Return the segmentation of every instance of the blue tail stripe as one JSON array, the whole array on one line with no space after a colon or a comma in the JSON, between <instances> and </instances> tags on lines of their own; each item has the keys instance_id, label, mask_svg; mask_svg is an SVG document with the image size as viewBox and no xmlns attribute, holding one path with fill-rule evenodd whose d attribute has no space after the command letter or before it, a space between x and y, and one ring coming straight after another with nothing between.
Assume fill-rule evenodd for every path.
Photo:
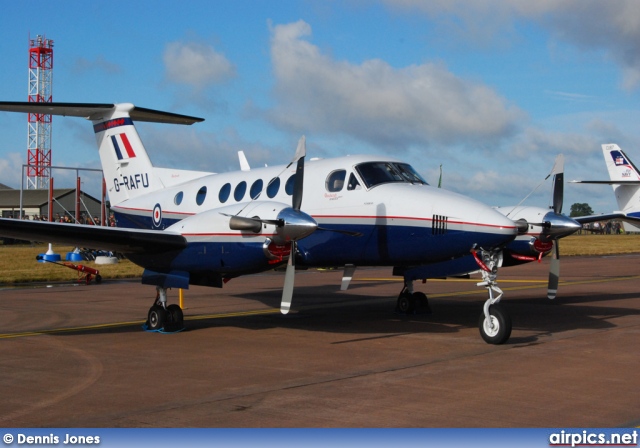
<instances>
[{"instance_id":1,"label":"blue tail stripe","mask_svg":"<svg viewBox=\"0 0 640 448\"><path fill-rule=\"evenodd\" d=\"M118 160L122 160L123 158L121 151L118 144L117 140L115 136L111 136L111 138L113 145L115 149Z\"/></svg>"}]
</instances>

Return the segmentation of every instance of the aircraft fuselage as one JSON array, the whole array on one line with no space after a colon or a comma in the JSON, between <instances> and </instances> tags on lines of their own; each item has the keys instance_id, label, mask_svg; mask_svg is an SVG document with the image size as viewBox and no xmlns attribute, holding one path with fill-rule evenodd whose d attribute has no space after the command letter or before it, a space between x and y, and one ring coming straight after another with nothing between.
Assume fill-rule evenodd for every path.
<instances>
[{"instance_id":1,"label":"aircraft fuselage","mask_svg":"<svg viewBox=\"0 0 640 448\"><path fill-rule=\"evenodd\" d=\"M405 169L407 165L395 159L367 156L349 156L334 159L310 160L305 166L303 210L317 221L320 229L297 243L297 266L341 266L347 264L366 266L386 265L401 266L421 265L460 257L474 246L490 248L506 244L515 237L517 231L512 221L487 206L467 197L430 186L410 173L405 177L391 177L382 170L389 165ZM277 166L242 172L207 175L197 179L123 202L113 208L119 226L174 231L186 237L189 247L170 260L135 254L132 259L150 269L166 271L178 266L187 271L216 271L224 277L272 268L277 263L265 256L265 240L270 239L279 244L276 225L264 224L259 232L230 230L228 217L235 215L273 220L281 210L290 206L292 178L296 167ZM344 234L338 231L358 232L360 236Z\"/></svg>"}]
</instances>

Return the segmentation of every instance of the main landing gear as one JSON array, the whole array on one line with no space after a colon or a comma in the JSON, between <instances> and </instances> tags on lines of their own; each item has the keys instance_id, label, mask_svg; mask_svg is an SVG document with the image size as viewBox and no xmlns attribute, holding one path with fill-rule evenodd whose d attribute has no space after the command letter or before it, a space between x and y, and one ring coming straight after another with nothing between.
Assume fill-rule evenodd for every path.
<instances>
[{"instance_id":1,"label":"main landing gear","mask_svg":"<svg viewBox=\"0 0 640 448\"><path fill-rule=\"evenodd\" d=\"M427 296L421 292L413 292L413 281L407 281L404 287L398 297L397 301L396 312L403 314L431 314L431 309L430 309Z\"/></svg>"},{"instance_id":2,"label":"main landing gear","mask_svg":"<svg viewBox=\"0 0 640 448\"><path fill-rule=\"evenodd\" d=\"M502 252L497 250L488 251L482 250L480 257L473 248L472 253L481 269L483 281L478 283L477 286L484 286L488 290L489 297L485 302L483 308L483 312L480 316L479 321L479 329L481 336L485 342L492 344L503 344L509 339L512 329L512 324L510 316L506 311L499 303L504 292L497 285L497 272ZM497 294L494 298L494 293Z\"/></svg>"},{"instance_id":3,"label":"main landing gear","mask_svg":"<svg viewBox=\"0 0 640 448\"><path fill-rule=\"evenodd\" d=\"M149 331L168 332L176 332L184 329L184 318L182 310L179 305L175 304L167 306L167 288L157 287L157 294L153 304L149 310L148 314L148 318L145 324L145 329Z\"/></svg>"}]
</instances>

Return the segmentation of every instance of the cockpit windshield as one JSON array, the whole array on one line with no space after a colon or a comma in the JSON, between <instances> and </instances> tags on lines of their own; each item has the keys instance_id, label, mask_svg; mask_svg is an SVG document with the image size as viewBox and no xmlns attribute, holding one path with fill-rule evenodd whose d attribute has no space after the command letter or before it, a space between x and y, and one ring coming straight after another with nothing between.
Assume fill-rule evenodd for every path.
<instances>
[{"instance_id":1,"label":"cockpit windshield","mask_svg":"<svg viewBox=\"0 0 640 448\"><path fill-rule=\"evenodd\" d=\"M428 185L426 181L408 164L404 163L390 162L368 162L359 164L355 168L368 189L383 183L402 182L407 183Z\"/></svg>"}]
</instances>

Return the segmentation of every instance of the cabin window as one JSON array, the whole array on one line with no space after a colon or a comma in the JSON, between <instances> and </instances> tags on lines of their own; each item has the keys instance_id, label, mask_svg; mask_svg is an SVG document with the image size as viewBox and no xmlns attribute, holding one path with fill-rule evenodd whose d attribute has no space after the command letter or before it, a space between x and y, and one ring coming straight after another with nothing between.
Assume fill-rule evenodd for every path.
<instances>
[{"instance_id":1,"label":"cabin window","mask_svg":"<svg viewBox=\"0 0 640 448\"><path fill-rule=\"evenodd\" d=\"M261 193L263 188L263 182L261 179L257 179L252 185L250 191L250 195L251 199L257 199Z\"/></svg>"},{"instance_id":2,"label":"cabin window","mask_svg":"<svg viewBox=\"0 0 640 448\"><path fill-rule=\"evenodd\" d=\"M221 188L219 192L219 200L221 203L225 203L228 199L230 195L231 190L231 186L230 183L225 183Z\"/></svg>"},{"instance_id":3,"label":"cabin window","mask_svg":"<svg viewBox=\"0 0 640 448\"><path fill-rule=\"evenodd\" d=\"M344 185L344 181L346 176L346 170L336 170L329 174L326 181L325 187L328 192L338 192L342 190Z\"/></svg>"},{"instance_id":4,"label":"cabin window","mask_svg":"<svg viewBox=\"0 0 640 448\"><path fill-rule=\"evenodd\" d=\"M293 194L295 179L295 174L294 174L290 176L285 185L285 191L288 195L292 195Z\"/></svg>"},{"instance_id":5,"label":"cabin window","mask_svg":"<svg viewBox=\"0 0 640 448\"><path fill-rule=\"evenodd\" d=\"M174 198L174 204L176 205L180 205L183 199L183 192L181 191L177 193Z\"/></svg>"},{"instance_id":6,"label":"cabin window","mask_svg":"<svg viewBox=\"0 0 640 448\"><path fill-rule=\"evenodd\" d=\"M243 198L246 192L247 184L245 181L241 181L236 187L234 191L234 199L238 202L240 202Z\"/></svg>"},{"instance_id":7,"label":"cabin window","mask_svg":"<svg viewBox=\"0 0 640 448\"><path fill-rule=\"evenodd\" d=\"M277 194L279 190L280 186L280 177L276 177L271 180L267 186L266 190L267 192L267 196L270 198L274 198Z\"/></svg>"},{"instance_id":8,"label":"cabin window","mask_svg":"<svg viewBox=\"0 0 640 448\"><path fill-rule=\"evenodd\" d=\"M202 205L206 197L207 192L207 188L205 185L198 190L196 197L196 201L197 205Z\"/></svg>"}]
</instances>

